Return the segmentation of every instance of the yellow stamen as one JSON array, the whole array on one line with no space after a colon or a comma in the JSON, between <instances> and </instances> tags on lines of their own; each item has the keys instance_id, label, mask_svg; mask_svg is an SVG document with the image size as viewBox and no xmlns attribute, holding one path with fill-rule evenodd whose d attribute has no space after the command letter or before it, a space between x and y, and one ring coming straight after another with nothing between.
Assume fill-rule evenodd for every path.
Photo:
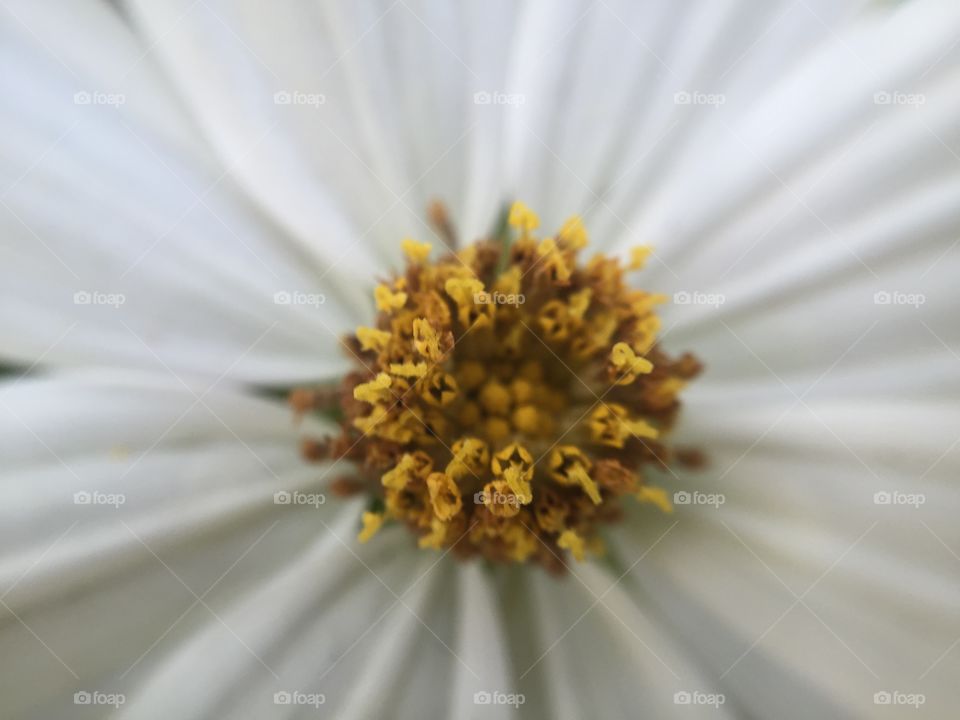
<instances>
[{"instance_id":1,"label":"yellow stamen","mask_svg":"<svg viewBox=\"0 0 960 720\"><path fill-rule=\"evenodd\" d=\"M430 532L422 537L418 540L418 546L425 549L427 548L438 549L442 548L448 531L448 524L434 516L430 523Z\"/></svg>"},{"instance_id":2,"label":"yellow stamen","mask_svg":"<svg viewBox=\"0 0 960 720\"><path fill-rule=\"evenodd\" d=\"M437 518L443 521L449 521L460 512L462 505L462 500L459 489L453 479L445 473L435 473L430 474L427 478L427 485L431 502Z\"/></svg>"},{"instance_id":3,"label":"yellow stamen","mask_svg":"<svg viewBox=\"0 0 960 720\"><path fill-rule=\"evenodd\" d=\"M485 472L490 456L487 444L478 438L464 437L455 442L451 449L453 454L453 458L446 468L446 474L455 479L459 479L467 475L480 476Z\"/></svg>"},{"instance_id":4,"label":"yellow stamen","mask_svg":"<svg viewBox=\"0 0 960 720\"><path fill-rule=\"evenodd\" d=\"M638 322L633 330L633 336L630 343L635 351L637 353L642 355L647 353L653 346L656 341L656 334L661 327L661 323L658 317L654 315L650 315Z\"/></svg>"},{"instance_id":5,"label":"yellow stamen","mask_svg":"<svg viewBox=\"0 0 960 720\"><path fill-rule=\"evenodd\" d=\"M390 366L390 373L403 377L409 377L422 378L427 374L428 366L426 363L408 363L392 363Z\"/></svg>"},{"instance_id":6,"label":"yellow stamen","mask_svg":"<svg viewBox=\"0 0 960 720\"><path fill-rule=\"evenodd\" d=\"M635 495L635 498L642 503L648 503L653 504L666 514L672 514L674 509L672 503L666 490L662 488L654 486L645 486L640 488Z\"/></svg>"},{"instance_id":7,"label":"yellow stamen","mask_svg":"<svg viewBox=\"0 0 960 720\"><path fill-rule=\"evenodd\" d=\"M627 267L631 270L638 270L642 269L653 252L653 248L649 246L638 246L631 249L630 254L630 261Z\"/></svg>"},{"instance_id":8,"label":"yellow stamen","mask_svg":"<svg viewBox=\"0 0 960 720\"><path fill-rule=\"evenodd\" d=\"M669 298L667 295L658 293L648 293L641 291L637 291L636 293L632 293L629 301L632 312L637 316L644 316L651 312L656 305L660 305L669 302Z\"/></svg>"},{"instance_id":9,"label":"yellow stamen","mask_svg":"<svg viewBox=\"0 0 960 720\"><path fill-rule=\"evenodd\" d=\"M658 437L659 432L644 420L631 420L625 407L618 404L600 404L591 414L588 424L593 440L601 444L618 448L624 447L624 442L632 436L639 439L654 439Z\"/></svg>"},{"instance_id":10,"label":"yellow stamen","mask_svg":"<svg viewBox=\"0 0 960 720\"><path fill-rule=\"evenodd\" d=\"M523 275L519 266L512 266L499 277L494 285L493 290L507 296L514 296L515 300L521 293Z\"/></svg>"},{"instance_id":11,"label":"yellow stamen","mask_svg":"<svg viewBox=\"0 0 960 720\"><path fill-rule=\"evenodd\" d=\"M482 495L483 503L496 517L513 517L520 513L521 501L514 493L508 482L501 480L495 480L485 484Z\"/></svg>"},{"instance_id":12,"label":"yellow stamen","mask_svg":"<svg viewBox=\"0 0 960 720\"><path fill-rule=\"evenodd\" d=\"M563 255L558 248L555 241L551 238L547 238L542 241L537 249L537 254L541 258L543 266L551 279L557 284L564 285L568 283L572 273L571 269Z\"/></svg>"},{"instance_id":13,"label":"yellow stamen","mask_svg":"<svg viewBox=\"0 0 960 720\"><path fill-rule=\"evenodd\" d=\"M413 453L405 453L395 467L383 475L381 479L382 485L385 487L399 490L403 488L416 477L426 477L432 470L432 461L428 454L420 451Z\"/></svg>"},{"instance_id":14,"label":"yellow stamen","mask_svg":"<svg viewBox=\"0 0 960 720\"><path fill-rule=\"evenodd\" d=\"M558 234L558 241L562 247L573 251L577 251L588 245L588 235L580 216L575 215L569 218L562 226Z\"/></svg>"},{"instance_id":15,"label":"yellow stamen","mask_svg":"<svg viewBox=\"0 0 960 720\"><path fill-rule=\"evenodd\" d=\"M616 384L625 385L633 383L638 375L650 373L654 365L647 359L637 356L631 347L627 343L621 342L614 345L611 352L610 360L617 376Z\"/></svg>"},{"instance_id":16,"label":"yellow stamen","mask_svg":"<svg viewBox=\"0 0 960 720\"><path fill-rule=\"evenodd\" d=\"M582 321L590 305L592 294L591 288L585 288L582 290L571 294L568 300L569 313L570 317L574 318Z\"/></svg>"},{"instance_id":17,"label":"yellow stamen","mask_svg":"<svg viewBox=\"0 0 960 720\"><path fill-rule=\"evenodd\" d=\"M431 404L441 407L445 407L455 401L458 395L458 387L455 380L451 375L441 372L433 372L426 383L422 384L421 389L421 395Z\"/></svg>"},{"instance_id":18,"label":"yellow stamen","mask_svg":"<svg viewBox=\"0 0 960 720\"><path fill-rule=\"evenodd\" d=\"M385 519L383 514L371 512L364 512L361 517L363 527L358 536L359 543L366 543L378 532L384 523Z\"/></svg>"},{"instance_id":19,"label":"yellow stamen","mask_svg":"<svg viewBox=\"0 0 960 720\"><path fill-rule=\"evenodd\" d=\"M413 321L413 336L414 346L419 353L430 360L437 361L441 359L443 353L440 347L440 335L434 328L426 318L418 318Z\"/></svg>"},{"instance_id":20,"label":"yellow stamen","mask_svg":"<svg viewBox=\"0 0 960 720\"><path fill-rule=\"evenodd\" d=\"M475 322L486 324L489 320L488 314L492 314L493 305L478 303L476 299L484 293L484 287L482 282L474 278L452 278L447 280L444 286L447 293L454 301L458 308L458 319L463 326L468 327ZM485 308L491 309L485 314L481 311Z\"/></svg>"},{"instance_id":21,"label":"yellow stamen","mask_svg":"<svg viewBox=\"0 0 960 720\"><path fill-rule=\"evenodd\" d=\"M362 351L370 351L381 352L385 350L391 338L391 333L373 328L365 327L358 327L356 333L357 337L360 342Z\"/></svg>"},{"instance_id":22,"label":"yellow stamen","mask_svg":"<svg viewBox=\"0 0 960 720\"><path fill-rule=\"evenodd\" d=\"M586 554L586 545L583 539L576 532L568 529L561 533L558 539L557 544L560 548L569 550L573 556L578 562L582 562L585 558Z\"/></svg>"},{"instance_id":23,"label":"yellow stamen","mask_svg":"<svg viewBox=\"0 0 960 720\"><path fill-rule=\"evenodd\" d=\"M571 445L564 445L554 448L551 452L549 463L551 477L563 485L573 485L580 486L594 504L599 505L602 501L598 487L589 474L591 463L580 449Z\"/></svg>"},{"instance_id":24,"label":"yellow stamen","mask_svg":"<svg viewBox=\"0 0 960 720\"><path fill-rule=\"evenodd\" d=\"M511 226L526 231L531 231L537 228L540 222L538 216L525 205L518 201L513 203L509 211L508 222Z\"/></svg>"},{"instance_id":25,"label":"yellow stamen","mask_svg":"<svg viewBox=\"0 0 960 720\"><path fill-rule=\"evenodd\" d=\"M544 304L538 316L537 320L547 340L556 343L565 341L570 333L571 323L567 306L559 300L551 300Z\"/></svg>"},{"instance_id":26,"label":"yellow stamen","mask_svg":"<svg viewBox=\"0 0 960 720\"><path fill-rule=\"evenodd\" d=\"M395 311L403 308L406 303L409 295L403 291L395 292L385 285L381 284L375 288L375 300L377 308L382 311L389 312Z\"/></svg>"},{"instance_id":27,"label":"yellow stamen","mask_svg":"<svg viewBox=\"0 0 960 720\"><path fill-rule=\"evenodd\" d=\"M391 396L389 389L392 383L392 379L387 373L379 373L374 380L358 385L354 388L353 395L355 399L373 404L388 400Z\"/></svg>"},{"instance_id":28,"label":"yellow stamen","mask_svg":"<svg viewBox=\"0 0 960 720\"><path fill-rule=\"evenodd\" d=\"M422 264L430 254L432 247L431 243L419 243L409 238L401 241L401 248L411 262L417 264Z\"/></svg>"}]
</instances>

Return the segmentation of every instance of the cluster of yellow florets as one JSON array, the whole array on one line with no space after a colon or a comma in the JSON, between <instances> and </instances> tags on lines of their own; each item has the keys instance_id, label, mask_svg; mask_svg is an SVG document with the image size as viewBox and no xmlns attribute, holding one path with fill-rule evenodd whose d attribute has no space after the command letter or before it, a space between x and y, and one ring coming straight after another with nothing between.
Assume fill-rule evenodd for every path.
<instances>
[{"instance_id":1,"label":"cluster of yellow florets","mask_svg":"<svg viewBox=\"0 0 960 720\"><path fill-rule=\"evenodd\" d=\"M451 548L460 556L479 555L497 561L535 561L556 569L566 549L577 559L603 550L597 527L618 517L624 495L671 510L665 491L644 484L643 465L664 466L672 457L662 440L678 410L677 393L701 368L691 355L672 360L655 345L660 322L653 309L667 298L626 287L620 261L597 254L581 267L576 261L588 238L580 218L569 219L554 237L535 238L538 218L519 202L510 211L509 222L517 236L513 243L487 239L429 262L431 246L408 240L402 244L408 262L404 273L376 287L374 295L379 314L373 327L361 327L346 341L360 368L346 378L342 395L343 435L309 454L359 460L358 476L337 481L340 490L372 492L376 500L364 517L360 540L366 542L387 521L403 522L416 534L420 547ZM651 250L636 248L626 269L640 270Z\"/></svg>"}]
</instances>

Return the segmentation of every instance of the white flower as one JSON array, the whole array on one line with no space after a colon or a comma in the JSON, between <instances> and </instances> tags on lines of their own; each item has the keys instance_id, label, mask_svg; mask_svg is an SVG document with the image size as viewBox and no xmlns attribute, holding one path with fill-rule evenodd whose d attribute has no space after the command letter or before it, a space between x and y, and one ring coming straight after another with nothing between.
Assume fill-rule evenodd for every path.
<instances>
[{"instance_id":1,"label":"white flower","mask_svg":"<svg viewBox=\"0 0 960 720\"><path fill-rule=\"evenodd\" d=\"M275 3L202 0L40 3L8 0L0 10L1 355L17 370L0 387L0 644L4 717L265 718L292 714L357 717L566 717L875 717L888 704L915 717L949 718L960 701L955 681L960 655L960 533L957 528L960 330L955 318L960 222L960 7L948 0L646 3L509 2ZM559 582L528 566L492 569L417 550L403 529L386 528L366 546L355 542L363 502L325 497L329 475L301 461L289 410L271 391L339 376L347 366L336 338L372 317L372 280L398 266L400 238L429 235L422 210L442 196L463 238L488 233L505 202L520 196L553 228L572 212L582 213L595 244L614 254L642 241L657 246L643 285L676 296L664 315L664 344L698 353L709 372L688 390L679 438L711 455L708 471L664 479L678 499L673 517L638 509L609 535L610 561L578 564Z\"/></svg>"}]
</instances>

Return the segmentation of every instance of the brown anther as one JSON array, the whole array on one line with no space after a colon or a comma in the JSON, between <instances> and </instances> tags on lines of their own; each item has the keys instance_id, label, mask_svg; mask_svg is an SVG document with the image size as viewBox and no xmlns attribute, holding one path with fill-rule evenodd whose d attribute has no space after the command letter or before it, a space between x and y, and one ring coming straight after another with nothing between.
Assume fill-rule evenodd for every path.
<instances>
[{"instance_id":1,"label":"brown anther","mask_svg":"<svg viewBox=\"0 0 960 720\"><path fill-rule=\"evenodd\" d=\"M601 459L596 462L593 472L594 478L600 486L614 494L621 495L635 491L640 482L636 473L623 466L619 461L612 459Z\"/></svg>"},{"instance_id":2,"label":"brown anther","mask_svg":"<svg viewBox=\"0 0 960 720\"><path fill-rule=\"evenodd\" d=\"M674 374L684 380L691 380L697 377L702 371L704 366L695 356L690 353L684 353L672 364L671 369Z\"/></svg>"},{"instance_id":3,"label":"brown anther","mask_svg":"<svg viewBox=\"0 0 960 720\"><path fill-rule=\"evenodd\" d=\"M533 507L534 516L541 529L548 533L559 533L566 526L569 512L569 506L559 491L552 487L547 486L537 492L534 498Z\"/></svg>"},{"instance_id":4,"label":"brown anther","mask_svg":"<svg viewBox=\"0 0 960 720\"><path fill-rule=\"evenodd\" d=\"M430 223L449 250L455 251L458 247L458 241L456 232L451 220L445 204L440 199L433 199L428 205L427 212Z\"/></svg>"},{"instance_id":5,"label":"brown anther","mask_svg":"<svg viewBox=\"0 0 960 720\"><path fill-rule=\"evenodd\" d=\"M341 498L345 498L354 496L368 490L368 486L357 478L350 476L341 476L331 482L329 487L332 494Z\"/></svg>"},{"instance_id":6,"label":"brown anther","mask_svg":"<svg viewBox=\"0 0 960 720\"><path fill-rule=\"evenodd\" d=\"M291 392L287 401L297 415L302 415L316 407L315 402L317 391L316 389L299 388Z\"/></svg>"},{"instance_id":7,"label":"brown anther","mask_svg":"<svg viewBox=\"0 0 960 720\"><path fill-rule=\"evenodd\" d=\"M708 464L708 459L706 455L697 448L676 448L674 452L674 456L677 462L682 466L688 469L695 470L703 469Z\"/></svg>"},{"instance_id":8,"label":"brown anther","mask_svg":"<svg viewBox=\"0 0 960 720\"><path fill-rule=\"evenodd\" d=\"M310 462L316 462L327 459L331 456L332 444L335 442L328 438L318 440L305 438L300 441L301 456L306 460Z\"/></svg>"}]
</instances>

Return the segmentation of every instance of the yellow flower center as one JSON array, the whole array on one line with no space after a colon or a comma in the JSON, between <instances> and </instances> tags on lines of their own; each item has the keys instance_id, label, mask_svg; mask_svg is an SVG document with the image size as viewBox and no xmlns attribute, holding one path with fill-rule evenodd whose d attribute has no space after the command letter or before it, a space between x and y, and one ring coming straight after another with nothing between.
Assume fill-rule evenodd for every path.
<instances>
[{"instance_id":1,"label":"yellow flower center","mask_svg":"<svg viewBox=\"0 0 960 720\"><path fill-rule=\"evenodd\" d=\"M371 508L363 514L359 541L367 543L386 522L401 522L417 536L419 545L504 562L537 562L552 570L562 568L565 551L578 560L602 552L600 527L619 518L625 498L673 511L665 490L644 483L644 466L662 469L674 456L663 441L679 410L678 391L701 370L699 362L689 353L673 360L655 342L660 323L654 308L667 298L627 287L624 273L642 267L652 250L635 248L625 269L619 260L598 254L582 265L577 257L588 241L581 219L571 217L554 237L537 238L538 217L519 202L508 213L515 240L488 239L430 261L431 246L405 239L406 270L374 290L378 315L371 327L361 327L344 342L357 362L357 369L344 380L340 403L343 411L342 436L305 448L311 461L329 457L356 461L356 474L335 482L334 490L373 494ZM301 411L330 396L316 389L296 391L292 399ZM453 234L441 206L430 210L447 239Z\"/></svg>"}]
</instances>

